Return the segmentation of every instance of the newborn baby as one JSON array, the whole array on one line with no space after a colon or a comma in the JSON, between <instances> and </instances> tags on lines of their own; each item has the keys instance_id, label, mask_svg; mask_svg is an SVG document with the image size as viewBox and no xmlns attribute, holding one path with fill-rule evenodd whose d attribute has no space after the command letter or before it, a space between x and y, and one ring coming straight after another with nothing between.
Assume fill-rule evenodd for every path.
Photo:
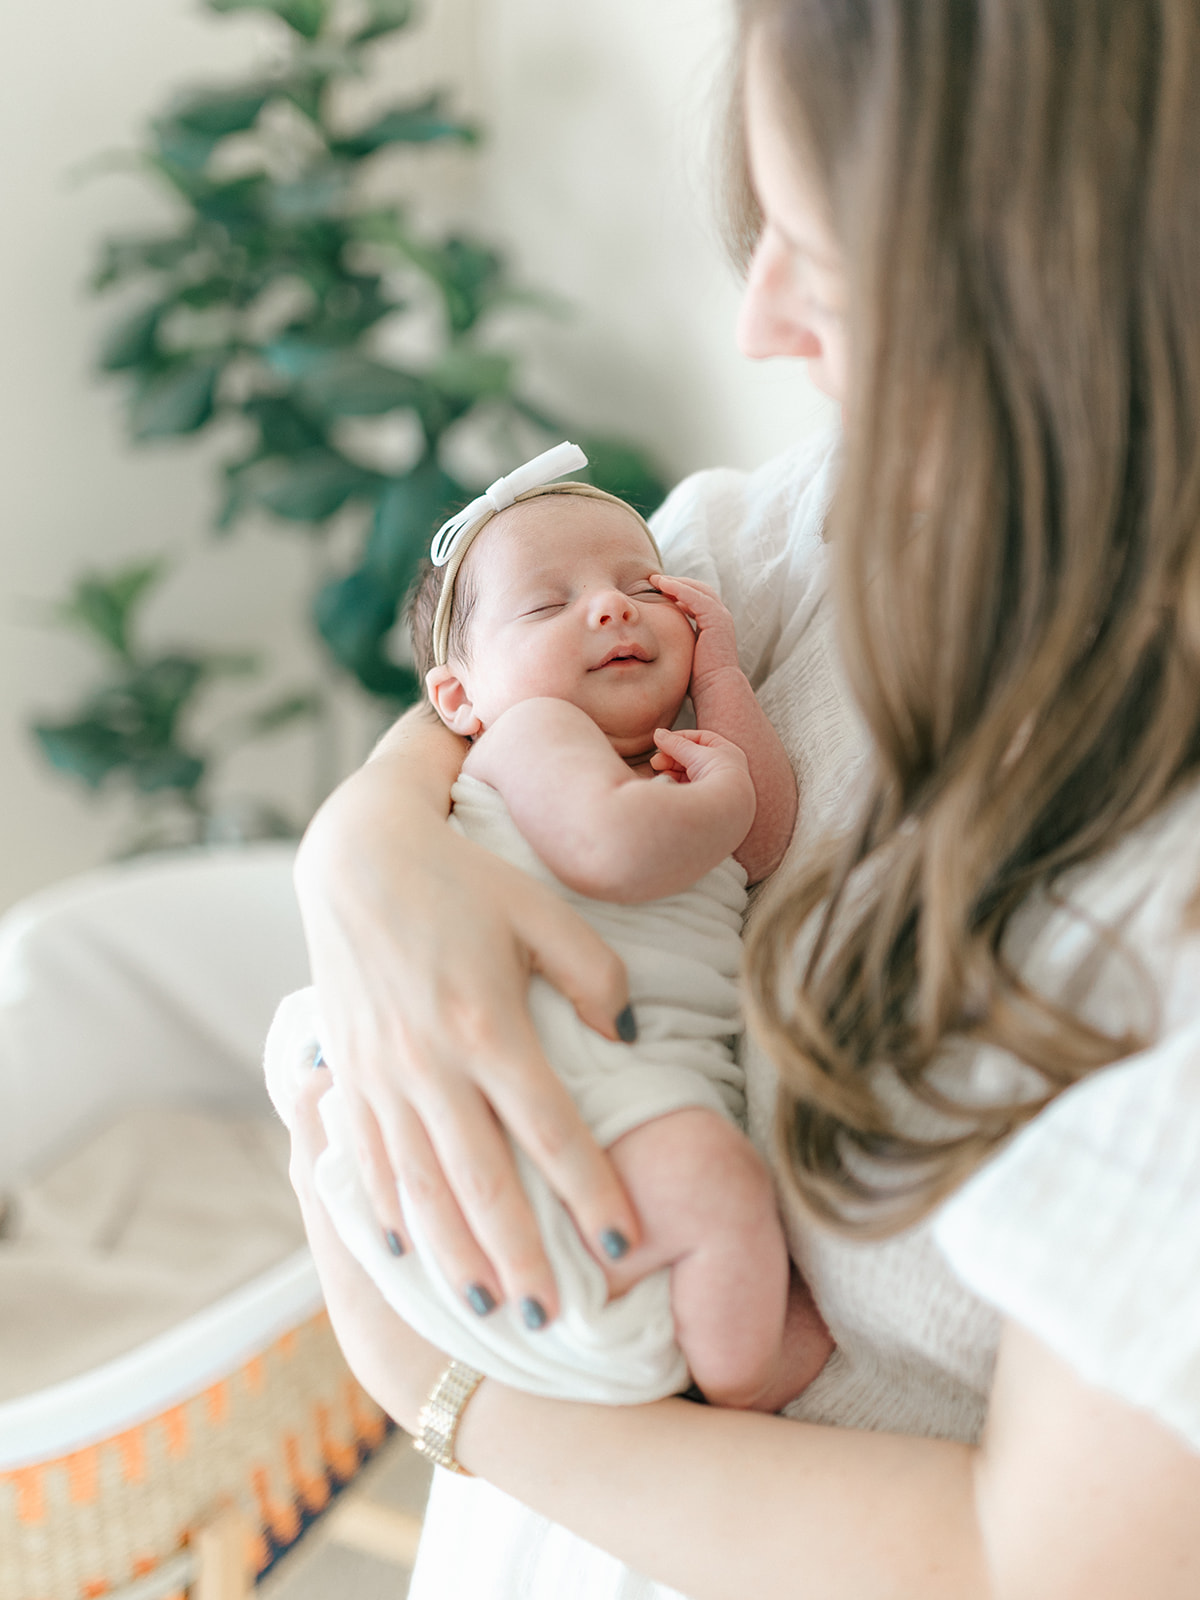
<instances>
[{"instance_id":1,"label":"newborn baby","mask_svg":"<svg viewBox=\"0 0 1200 1600\"><path fill-rule=\"evenodd\" d=\"M355 1164L351 1131L336 1085L321 1102L330 1143L317 1168L319 1190L342 1236L404 1319L453 1356L500 1380L542 1394L619 1403L650 1401L695 1383L712 1402L777 1410L820 1368L830 1344L800 1292L789 1295L789 1261L767 1172L739 1127L745 1101L732 1046L739 1027L736 985L747 874L733 858L758 818L779 835L766 850L777 861L790 834L796 798L789 768L737 662L732 618L708 586L664 576L650 529L630 506L585 485L545 483L510 500L501 483L440 532L412 607L414 647L432 706L448 727L472 741L453 793L452 825L559 890L621 955L628 969L635 1043L609 1041L583 1025L561 993L534 976L529 1005L545 1050L620 1172L644 1227L637 1250L607 1239L610 1258L593 1257L561 1203L519 1150L515 1154L556 1274L562 1310L548 1327L531 1305L468 1308L461 1286L444 1280L407 1208L415 1249L397 1260L382 1239ZM311 1065L321 1030L309 990L284 1003L268 1044L268 1079L285 1120L296 1067ZM670 731L690 691L699 729Z\"/></svg>"}]
</instances>

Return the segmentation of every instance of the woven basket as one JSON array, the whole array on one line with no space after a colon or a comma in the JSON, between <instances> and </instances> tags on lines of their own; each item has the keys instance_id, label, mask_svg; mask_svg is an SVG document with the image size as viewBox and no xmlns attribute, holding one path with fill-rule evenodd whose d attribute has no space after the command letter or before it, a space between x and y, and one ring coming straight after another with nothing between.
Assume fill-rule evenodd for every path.
<instances>
[{"instance_id":1,"label":"woven basket","mask_svg":"<svg viewBox=\"0 0 1200 1600\"><path fill-rule=\"evenodd\" d=\"M248 1567L261 1576L383 1441L392 1424L350 1375L323 1311L284 1334L226 1378L128 1430L71 1454L0 1473L0 1595L5 1600L94 1600L168 1567L190 1538L221 1506L236 1505L253 1531Z\"/></svg>"}]
</instances>

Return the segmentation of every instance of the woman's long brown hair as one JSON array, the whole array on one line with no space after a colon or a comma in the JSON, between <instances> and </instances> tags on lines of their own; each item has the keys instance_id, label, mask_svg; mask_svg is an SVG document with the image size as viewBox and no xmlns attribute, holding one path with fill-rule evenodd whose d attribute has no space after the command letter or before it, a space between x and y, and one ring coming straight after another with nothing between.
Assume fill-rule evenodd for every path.
<instances>
[{"instance_id":1,"label":"woman's long brown hair","mask_svg":"<svg viewBox=\"0 0 1200 1600\"><path fill-rule=\"evenodd\" d=\"M1005 959L1005 929L1028 895L1118 843L1200 767L1200 19L1195 0L744 0L741 19L784 129L823 185L848 264L852 363L843 465L830 523L840 649L875 748L870 791L856 827L771 897L747 947L752 1027L781 1072L780 1134L799 1194L816 1213L849 1229L883 1234L921 1217L1056 1093L1137 1047L1134 1032L1113 1037L1042 994ZM978 1110L950 1098L937 1063L956 1042L998 1047L1035 1069L1043 1090ZM953 1114L940 1136L918 1137L904 1100ZM753 193L742 185L731 213L743 247L753 244Z\"/></svg>"}]
</instances>

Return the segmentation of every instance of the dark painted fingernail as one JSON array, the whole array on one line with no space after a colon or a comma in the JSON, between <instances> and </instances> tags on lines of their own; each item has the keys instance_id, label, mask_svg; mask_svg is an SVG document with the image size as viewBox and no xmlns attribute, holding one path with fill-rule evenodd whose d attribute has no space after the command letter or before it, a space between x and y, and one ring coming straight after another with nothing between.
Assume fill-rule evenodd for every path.
<instances>
[{"instance_id":1,"label":"dark painted fingernail","mask_svg":"<svg viewBox=\"0 0 1200 1600\"><path fill-rule=\"evenodd\" d=\"M391 1230L384 1230L384 1238L389 1250L393 1256L399 1258L406 1253L405 1245L397 1233Z\"/></svg>"},{"instance_id":2,"label":"dark painted fingernail","mask_svg":"<svg viewBox=\"0 0 1200 1600\"><path fill-rule=\"evenodd\" d=\"M629 1251L629 1243L623 1233L613 1227L604 1231L599 1238L605 1254L614 1261L620 1259Z\"/></svg>"},{"instance_id":3,"label":"dark painted fingernail","mask_svg":"<svg viewBox=\"0 0 1200 1600\"><path fill-rule=\"evenodd\" d=\"M638 1033L638 1028L632 1005L626 1005L616 1019L615 1025L618 1036L621 1041L630 1044L637 1041Z\"/></svg>"},{"instance_id":4,"label":"dark painted fingernail","mask_svg":"<svg viewBox=\"0 0 1200 1600\"><path fill-rule=\"evenodd\" d=\"M539 1301L531 1297L525 1297L520 1302L520 1311L526 1326L530 1329L535 1331L542 1328L548 1321L547 1313Z\"/></svg>"},{"instance_id":5,"label":"dark painted fingernail","mask_svg":"<svg viewBox=\"0 0 1200 1600\"><path fill-rule=\"evenodd\" d=\"M472 1310L480 1317L485 1317L495 1309L496 1301L487 1288L479 1284L471 1284L465 1292L465 1297Z\"/></svg>"},{"instance_id":6,"label":"dark painted fingernail","mask_svg":"<svg viewBox=\"0 0 1200 1600\"><path fill-rule=\"evenodd\" d=\"M318 1046L312 1062L312 1069L324 1068L328 1065L323 1055L322 1048Z\"/></svg>"}]
</instances>

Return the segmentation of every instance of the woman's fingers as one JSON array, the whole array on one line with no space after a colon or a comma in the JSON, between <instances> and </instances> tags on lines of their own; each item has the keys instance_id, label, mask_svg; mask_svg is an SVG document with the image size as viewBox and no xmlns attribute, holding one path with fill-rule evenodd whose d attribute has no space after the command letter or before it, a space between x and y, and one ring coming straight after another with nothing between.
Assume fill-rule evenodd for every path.
<instances>
[{"instance_id":1,"label":"woman's fingers","mask_svg":"<svg viewBox=\"0 0 1200 1600\"><path fill-rule=\"evenodd\" d=\"M557 1285L529 1199L515 1167L512 1151L488 1102L470 1084L460 1083L456 1091L434 1107L425 1128L438 1169L453 1175L454 1194L471 1246L482 1251L483 1269L463 1281L466 1300L479 1315L486 1315L502 1298L516 1307L530 1328L537 1330L555 1318L559 1309ZM445 1270L448 1255L453 1259L459 1240L448 1238L438 1256ZM431 1196L426 1192L421 1198L423 1218ZM410 1201L416 1201L408 1185L407 1167L405 1184Z\"/></svg>"},{"instance_id":2,"label":"woman's fingers","mask_svg":"<svg viewBox=\"0 0 1200 1600\"><path fill-rule=\"evenodd\" d=\"M369 1104L348 1084L342 1084L343 1091L352 1128L360 1174L385 1241L394 1255L402 1255L410 1246L400 1201L396 1175L398 1169L390 1155L378 1121ZM406 1108L406 1103L397 1096L395 1109L397 1113Z\"/></svg>"},{"instance_id":3,"label":"woman's fingers","mask_svg":"<svg viewBox=\"0 0 1200 1600\"><path fill-rule=\"evenodd\" d=\"M470 1309L478 1316L486 1316L505 1298L500 1276L473 1230L446 1177L443 1165L418 1115L407 1102L398 1102L395 1115L390 1120L389 1153L402 1177L408 1205L418 1214L423 1236L448 1281L455 1286ZM463 1084L463 1092L478 1100L496 1138L501 1137L483 1099L472 1085Z\"/></svg>"},{"instance_id":4,"label":"woman's fingers","mask_svg":"<svg viewBox=\"0 0 1200 1600\"><path fill-rule=\"evenodd\" d=\"M319 1101L332 1084L328 1073L313 1072L311 1076L301 1087L294 1100L292 1121L290 1126L291 1150L289 1177L304 1210L316 1199L312 1181L314 1164L326 1143L324 1127L319 1114Z\"/></svg>"},{"instance_id":5,"label":"woman's fingers","mask_svg":"<svg viewBox=\"0 0 1200 1600\"><path fill-rule=\"evenodd\" d=\"M532 971L540 974L572 1004L582 1022L606 1038L628 1040L629 1020L626 1014L629 1003L628 981L624 963L583 918L548 890L530 881L531 893L521 894L511 903L515 934L523 947ZM527 1018L527 1005L522 1003L520 1011Z\"/></svg>"}]
</instances>

